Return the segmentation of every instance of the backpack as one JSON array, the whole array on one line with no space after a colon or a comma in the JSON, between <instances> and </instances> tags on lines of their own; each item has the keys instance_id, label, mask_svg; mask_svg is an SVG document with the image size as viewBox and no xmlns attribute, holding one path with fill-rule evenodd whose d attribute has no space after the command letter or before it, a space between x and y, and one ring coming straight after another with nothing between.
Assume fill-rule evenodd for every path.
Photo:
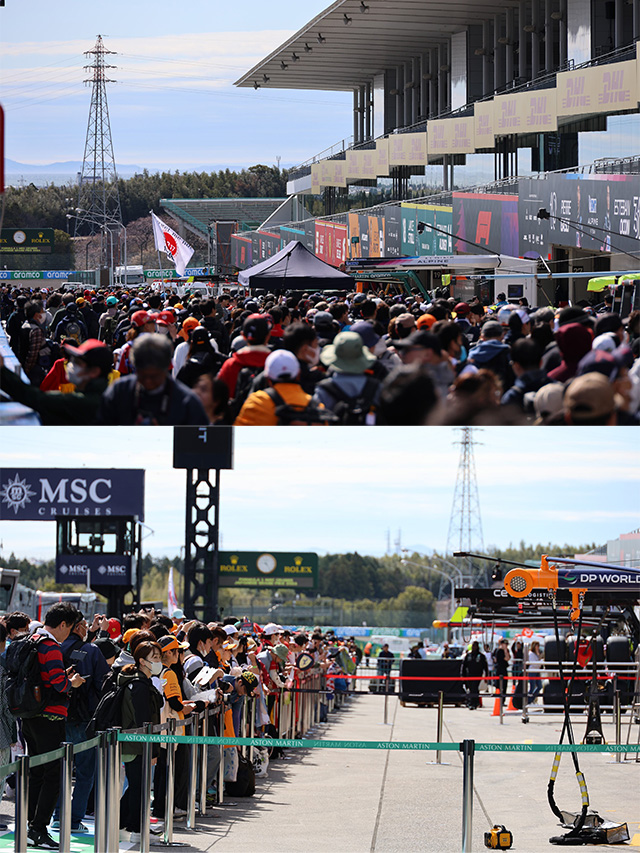
<instances>
[{"instance_id":1,"label":"backpack","mask_svg":"<svg viewBox=\"0 0 640 853\"><path fill-rule=\"evenodd\" d=\"M68 718L69 722L76 723L86 722L90 719L89 702L88 704L87 692L91 687L90 683L86 683L80 687L71 689L68 694ZM85 645L85 642L78 636L63 655L65 668L75 666L75 662L87 653L81 652L81 647Z\"/></svg>"},{"instance_id":2,"label":"backpack","mask_svg":"<svg viewBox=\"0 0 640 853\"><path fill-rule=\"evenodd\" d=\"M252 797L255 793L255 771L252 763L238 751L238 768L235 782L225 782L225 792L228 796L235 797Z\"/></svg>"},{"instance_id":3,"label":"backpack","mask_svg":"<svg viewBox=\"0 0 640 853\"><path fill-rule=\"evenodd\" d=\"M46 706L49 690L43 683L38 653L39 644L46 638L41 635L36 635L14 640L8 646L3 664L7 673L6 682L6 694L9 710L14 717L26 719L38 716Z\"/></svg>"},{"instance_id":4,"label":"backpack","mask_svg":"<svg viewBox=\"0 0 640 853\"><path fill-rule=\"evenodd\" d=\"M235 395L229 407L230 411L231 422L235 421L244 403L249 395L252 391L252 384L256 376L264 371L264 365L258 366L246 366L241 368L238 375L236 383Z\"/></svg>"},{"instance_id":5,"label":"backpack","mask_svg":"<svg viewBox=\"0 0 640 853\"><path fill-rule=\"evenodd\" d=\"M104 324L101 328L99 334L99 339L110 346L114 344L114 337L116 329L120 322L121 318L121 312L117 311L115 315L108 317Z\"/></svg>"},{"instance_id":6,"label":"backpack","mask_svg":"<svg viewBox=\"0 0 640 853\"><path fill-rule=\"evenodd\" d=\"M316 386L328 392L336 401L332 409L339 425L364 425L368 423L368 417L374 408L373 402L380 384L374 379L367 377L365 385L357 397L350 397L339 388L331 378L323 380Z\"/></svg>"},{"instance_id":7,"label":"backpack","mask_svg":"<svg viewBox=\"0 0 640 853\"><path fill-rule=\"evenodd\" d=\"M65 322L63 319L56 329L56 336L59 340L63 337L72 338L79 344L83 342L85 338L82 328L79 322L74 319L70 319Z\"/></svg>"},{"instance_id":8,"label":"backpack","mask_svg":"<svg viewBox=\"0 0 640 853\"><path fill-rule=\"evenodd\" d=\"M117 726L122 726L122 709L124 694L129 682L118 687L116 683L118 679L112 680L107 677L104 683L104 691L95 711L86 728L86 736L89 740L98 732L104 731Z\"/></svg>"},{"instance_id":9,"label":"backpack","mask_svg":"<svg viewBox=\"0 0 640 853\"><path fill-rule=\"evenodd\" d=\"M287 404L274 387L265 389L265 393L270 397L275 406L275 414L278 419L278 425L290 426L292 423L308 425L335 423L339 420L334 413L329 410L322 408L311 399L304 408Z\"/></svg>"}]
</instances>

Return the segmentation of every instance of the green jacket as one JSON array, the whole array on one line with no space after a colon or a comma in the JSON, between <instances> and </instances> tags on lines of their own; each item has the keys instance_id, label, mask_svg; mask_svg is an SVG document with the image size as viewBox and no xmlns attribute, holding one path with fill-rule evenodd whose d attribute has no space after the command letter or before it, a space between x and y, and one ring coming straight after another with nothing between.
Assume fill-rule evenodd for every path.
<instances>
[{"instance_id":1,"label":"green jacket","mask_svg":"<svg viewBox=\"0 0 640 853\"><path fill-rule=\"evenodd\" d=\"M84 391L71 393L63 393L55 391L45 392L22 381L15 373L4 366L0 370L0 388L14 400L31 408L40 415L43 425L92 425L96 422L97 412L101 402L103 393L108 385L107 377L91 380Z\"/></svg>"}]
</instances>

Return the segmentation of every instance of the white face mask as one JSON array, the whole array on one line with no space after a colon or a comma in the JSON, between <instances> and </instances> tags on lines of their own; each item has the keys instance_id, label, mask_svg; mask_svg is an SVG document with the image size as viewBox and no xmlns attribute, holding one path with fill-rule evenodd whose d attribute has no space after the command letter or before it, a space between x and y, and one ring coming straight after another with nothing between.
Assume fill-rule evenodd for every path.
<instances>
[{"instance_id":1,"label":"white face mask","mask_svg":"<svg viewBox=\"0 0 640 853\"><path fill-rule=\"evenodd\" d=\"M77 363L72 362L67 365L66 372L68 381L77 387L83 384L87 380L86 372L79 367Z\"/></svg>"},{"instance_id":2,"label":"white face mask","mask_svg":"<svg viewBox=\"0 0 640 853\"><path fill-rule=\"evenodd\" d=\"M158 676L162 673L163 665L161 661L146 661L147 665L152 676Z\"/></svg>"},{"instance_id":3,"label":"white face mask","mask_svg":"<svg viewBox=\"0 0 640 853\"><path fill-rule=\"evenodd\" d=\"M306 359L307 363L311 366L315 366L319 363L320 359L320 349L319 344L313 347L309 347L308 352L308 358Z\"/></svg>"}]
</instances>

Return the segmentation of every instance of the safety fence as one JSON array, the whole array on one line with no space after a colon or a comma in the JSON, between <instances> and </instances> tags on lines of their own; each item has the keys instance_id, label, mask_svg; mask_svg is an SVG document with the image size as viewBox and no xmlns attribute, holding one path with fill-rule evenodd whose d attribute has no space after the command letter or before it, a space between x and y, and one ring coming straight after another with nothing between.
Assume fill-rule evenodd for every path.
<instances>
[{"instance_id":1,"label":"safety fence","mask_svg":"<svg viewBox=\"0 0 640 853\"><path fill-rule=\"evenodd\" d=\"M353 749L434 751L439 765L441 751L459 751L463 759L463 807L462 851L471 850L474 756L476 752L583 752L616 754L616 761L623 753L640 754L640 744L528 744L477 743L471 739L456 743L442 742L442 716L443 692L439 694L437 741L369 741L314 739L310 737L324 714L337 709L349 696L332 689L330 677L315 674L297 679L292 688L281 688L269 709L277 737L255 736L260 698L244 699L238 737L225 736L225 703L210 706L182 721L171 719L164 723L125 731L113 728L79 744L65 743L55 750L34 756L22 756L10 764L0 767L0 779L16 773L16 801L14 847L16 853L27 850L27 824L29 789L29 770L51 762L59 762L61 775L59 850L71 850L71 812L73 756L96 749L94 852L99 853L118 853L120 837L120 800L122 792L122 760L123 744L142 744L142 793L140 805L140 852L147 853L151 850L150 808L153 779L152 752L154 743L166 748L166 764L163 841L165 845L173 844L176 753L177 746L183 744L188 748L188 776L186 830L196 830L196 813L206 813L209 748L214 747L222 752L217 771L217 802L224 805L224 749L236 747L251 761L255 749ZM385 693L385 722L388 695Z\"/></svg>"}]
</instances>

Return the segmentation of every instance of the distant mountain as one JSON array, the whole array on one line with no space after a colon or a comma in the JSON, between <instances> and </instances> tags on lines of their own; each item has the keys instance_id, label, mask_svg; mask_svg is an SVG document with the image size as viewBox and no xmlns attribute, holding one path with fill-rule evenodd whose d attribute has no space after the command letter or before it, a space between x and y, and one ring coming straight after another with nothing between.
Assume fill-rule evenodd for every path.
<instances>
[{"instance_id":1,"label":"distant mountain","mask_svg":"<svg viewBox=\"0 0 640 853\"><path fill-rule=\"evenodd\" d=\"M47 164L31 164L23 163L7 158L5 160L5 172L10 173L27 173L31 174L36 173L70 173L82 171L82 161L70 161L58 162ZM141 173L144 168L137 165L121 164L117 164L118 175L125 174Z\"/></svg>"}]
</instances>

